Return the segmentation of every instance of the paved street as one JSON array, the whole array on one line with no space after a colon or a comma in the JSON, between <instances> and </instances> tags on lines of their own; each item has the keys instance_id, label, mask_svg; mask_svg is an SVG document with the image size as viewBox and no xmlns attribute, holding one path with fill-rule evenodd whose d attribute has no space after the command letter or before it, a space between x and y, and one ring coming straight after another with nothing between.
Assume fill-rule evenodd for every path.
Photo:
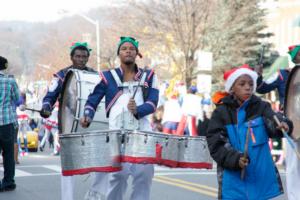
<instances>
[{"instance_id":1,"label":"paved street","mask_svg":"<svg viewBox=\"0 0 300 200\"><path fill-rule=\"evenodd\" d=\"M50 155L50 152L39 152L37 153L30 153L29 156L20 158L21 164L16 166L16 179L17 187L16 191L3 193L0 193L0 200L31 200L35 199L44 200L59 200L60 194L60 161L59 157ZM156 167L151 196L151 199L156 200L209 200L216 199L217 191L217 186L215 170L202 170L180 169L171 169L163 167ZM76 200L82 200L92 180L92 175L83 175L81 176L76 176L75 191ZM286 196L282 195L281 197L274 199L277 200L285 200ZM129 200L130 190L126 194L126 200ZM282 173L283 182L285 182L285 174ZM1 177L3 173L1 165L0 170Z\"/></svg>"}]
</instances>

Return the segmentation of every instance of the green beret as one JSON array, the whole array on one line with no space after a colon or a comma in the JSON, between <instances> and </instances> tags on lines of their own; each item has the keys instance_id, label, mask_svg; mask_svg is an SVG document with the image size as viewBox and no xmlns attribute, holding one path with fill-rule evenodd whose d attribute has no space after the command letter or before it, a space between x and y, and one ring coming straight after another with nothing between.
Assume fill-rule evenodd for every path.
<instances>
[{"instance_id":1,"label":"green beret","mask_svg":"<svg viewBox=\"0 0 300 200\"><path fill-rule=\"evenodd\" d=\"M126 42L128 42L132 44L136 49L138 51L139 42L134 38L132 37L120 37L120 42L119 40L117 53L119 56L119 53L121 45L125 43Z\"/></svg>"},{"instance_id":2,"label":"green beret","mask_svg":"<svg viewBox=\"0 0 300 200\"><path fill-rule=\"evenodd\" d=\"M288 53L290 54L291 58L292 62L293 61L300 49L300 45L297 45L289 47L289 52Z\"/></svg>"}]
</instances>

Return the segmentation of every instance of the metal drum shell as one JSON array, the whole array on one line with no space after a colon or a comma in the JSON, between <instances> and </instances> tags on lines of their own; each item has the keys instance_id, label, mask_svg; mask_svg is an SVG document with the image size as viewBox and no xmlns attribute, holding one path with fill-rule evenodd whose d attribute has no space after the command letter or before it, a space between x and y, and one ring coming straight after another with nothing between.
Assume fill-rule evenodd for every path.
<instances>
[{"instance_id":1,"label":"metal drum shell","mask_svg":"<svg viewBox=\"0 0 300 200\"><path fill-rule=\"evenodd\" d=\"M122 162L136 163L147 164L158 164L159 158L159 153L157 149L164 140L165 137L164 134L155 132L147 131L139 131L136 130L132 131L126 131L124 138L124 150L122 154Z\"/></svg>"},{"instance_id":2,"label":"metal drum shell","mask_svg":"<svg viewBox=\"0 0 300 200\"><path fill-rule=\"evenodd\" d=\"M93 131L85 133L73 133L60 135L61 153L61 158L62 174L65 176L90 173L91 172L115 172L121 170L121 165L120 161L121 157L121 136L119 130L111 130L107 131Z\"/></svg>"},{"instance_id":3,"label":"metal drum shell","mask_svg":"<svg viewBox=\"0 0 300 200\"><path fill-rule=\"evenodd\" d=\"M206 139L204 136L191 137L189 136L185 136L180 139L179 148L179 152L178 167L183 168L195 168L199 169L201 168L212 169L213 165L212 163L213 163L208 147Z\"/></svg>"},{"instance_id":4,"label":"metal drum shell","mask_svg":"<svg viewBox=\"0 0 300 200\"><path fill-rule=\"evenodd\" d=\"M181 137L173 135L170 135L166 134L165 139L162 144L162 154L161 159L159 163L161 165L163 165L174 168L178 166L179 152L179 147L180 139Z\"/></svg>"},{"instance_id":5,"label":"metal drum shell","mask_svg":"<svg viewBox=\"0 0 300 200\"><path fill-rule=\"evenodd\" d=\"M292 135L296 140L300 140L300 122L299 124L300 118L300 66L295 66L290 72L286 86L285 94L284 111L285 115L292 121L294 126Z\"/></svg>"}]
</instances>

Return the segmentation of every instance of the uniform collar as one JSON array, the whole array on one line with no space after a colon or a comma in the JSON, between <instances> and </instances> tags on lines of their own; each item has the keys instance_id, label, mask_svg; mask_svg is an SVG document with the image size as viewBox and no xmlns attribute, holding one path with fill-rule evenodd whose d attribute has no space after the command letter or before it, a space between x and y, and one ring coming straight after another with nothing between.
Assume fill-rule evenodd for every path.
<instances>
[{"instance_id":1,"label":"uniform collar","mask_svg":"<svg viewBox=\"0 0 300 200\"><path fill-rule=\"evenodd\" d=\"M143 70L136 65L135 64L135 69L136 73L134 77L135 82L136 81L139 81L141 78ZM117 69L117 72L120 72L118 73L121 77L123 81L123 71L120 65Z\"/></svg>"}]
</instances>

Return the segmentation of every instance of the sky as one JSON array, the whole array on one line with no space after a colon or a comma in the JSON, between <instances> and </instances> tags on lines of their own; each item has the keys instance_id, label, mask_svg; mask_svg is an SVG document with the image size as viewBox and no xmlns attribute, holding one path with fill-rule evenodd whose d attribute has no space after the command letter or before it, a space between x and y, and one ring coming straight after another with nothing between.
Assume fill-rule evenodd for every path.
<instances>
[{"instance_id":1,"label":"sky","mask_svg":"<svg viewBox=\"0 0 300 200\"><path fill-rule=\"evenodd\" d=\"M6 0L1 2L0 21L6 21L17 20L33 22L47 22L54 21L64 16L61 11L66 9L70 13L82 13L86 12L90 9L105 5L109 3L121 1L119 0L61 0Z\"/></svg>"}]
</instances>

